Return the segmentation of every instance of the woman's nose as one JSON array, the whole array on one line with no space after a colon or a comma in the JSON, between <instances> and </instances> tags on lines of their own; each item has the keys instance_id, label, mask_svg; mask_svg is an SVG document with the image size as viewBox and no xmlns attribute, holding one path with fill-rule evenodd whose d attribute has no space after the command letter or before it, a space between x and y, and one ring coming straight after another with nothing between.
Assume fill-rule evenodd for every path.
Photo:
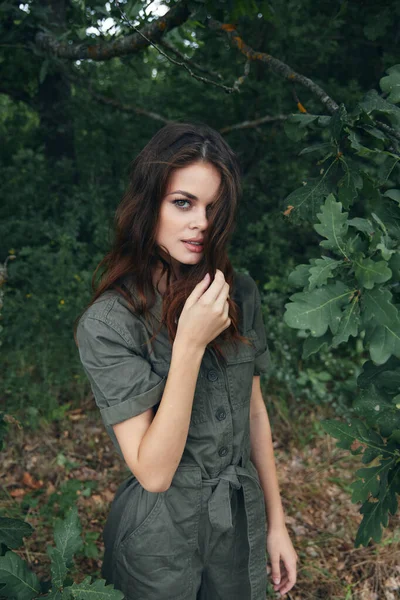
<instances>
[{"instance_id":1,"label":"woman's nose","mask_svg":"<svg viewBox=\"0 0 400 600\"><path fill-rule=\"evenodd\" d=\"M202 230L206 229L208 224L208 220L207 216L206 209L202 209L200 207L196 213L196 217L193 222L193 224Z\"/></svg>"}]
</instances>

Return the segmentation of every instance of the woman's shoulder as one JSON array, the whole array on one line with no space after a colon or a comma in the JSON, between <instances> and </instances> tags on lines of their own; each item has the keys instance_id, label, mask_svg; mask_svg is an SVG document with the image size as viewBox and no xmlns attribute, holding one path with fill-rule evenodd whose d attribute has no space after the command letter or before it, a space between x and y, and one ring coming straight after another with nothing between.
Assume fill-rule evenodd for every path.
<instances>
[{"instance_id":1,"label":"woman's shoulder","mask_svg":"<svg viewBox=\"0 0 400 600\"><path fill-rule=\"evenodd\" d=\"M118 316L122 316L127 317L129 312L131 317L135 316L129 309L127 302L120 293L115 290L107 290L98 297L83 313L80 320L90 318L96 318L107 322Z\"/></svg>"},{"instance_id":2,"label":"woman's shoulder","mask_svg":"<svg viewBox=\"0 0 400 600\"><path fill-rule=\"evenodd\" d=\"M244 301L254 302L254 297L257 290L257 285L254 279L248 274L234 271L233 286L233 295L235 299L243 303Z\"/></svg>"},{"instance_id":3,"label":"woman's shoulder","mask_svg":"<svg viewBox=\"0 0 400 600\"><path fill-rule=\"evenodd\" d=\"M79 319L77 331L81 335L93 335L112 336L114 332L124 339L126 343L130 345L134 344L137 337L141 337L142 324L138 316L134 313L133 308L123 296L115 290L107 290L98 297L83 313Z\"/></svg>"}]
</instances>

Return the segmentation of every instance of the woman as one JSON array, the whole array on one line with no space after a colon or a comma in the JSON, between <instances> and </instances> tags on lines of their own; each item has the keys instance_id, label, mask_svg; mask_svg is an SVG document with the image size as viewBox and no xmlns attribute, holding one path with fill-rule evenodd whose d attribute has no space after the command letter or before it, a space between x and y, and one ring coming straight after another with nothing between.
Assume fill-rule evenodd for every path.
<instances>
[{"instance_id":1,"label":"woman","mask_svg":"<svg viewBox=\"0 0 400 600\"><path fill-rule=\"evenodd\" d=\"M277 481L269 423L260 388L260 375L268 370L269 358L258 289L251 276L235 273L225 251L232 232L240 190L240 178L236 157L222 137L208 126L183 123L167 124L154 136L133 162L129 186L116 214L115 240L111 250L99 265L102 275L91 303L79 321L77 334L80 356L106 428L116 448L133 475L121 484L113 501L104 531L105 552L102 570L103 577L124 593L126 600L263 600L266 593L266 549L271 560L274 589L282 595L295 584L297 557L287 531Z\"/></svg>"}]
</instances>

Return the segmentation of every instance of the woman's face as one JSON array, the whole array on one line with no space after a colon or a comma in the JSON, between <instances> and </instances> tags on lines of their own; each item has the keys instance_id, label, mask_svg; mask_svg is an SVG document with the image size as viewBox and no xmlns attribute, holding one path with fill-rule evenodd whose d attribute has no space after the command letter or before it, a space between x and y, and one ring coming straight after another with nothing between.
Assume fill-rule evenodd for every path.
<instances>
[{"instance_id":1,"label":"woman's face","mask_svg":"<svg viewBox=\"0 0 400 600\"><path fill-rule=\"evenodd\" d=\"M161 202L159 220L157 229L156 240L159 246L165 247L171 255L173 265L179 271L180 264L198 264L204 255L202 242L208 223L209 208L213 202L219 188L221 177L218 169L208 162L197 162L188 166L174 170L170 176L165 195Z\"/></svg>"}]
</instances>

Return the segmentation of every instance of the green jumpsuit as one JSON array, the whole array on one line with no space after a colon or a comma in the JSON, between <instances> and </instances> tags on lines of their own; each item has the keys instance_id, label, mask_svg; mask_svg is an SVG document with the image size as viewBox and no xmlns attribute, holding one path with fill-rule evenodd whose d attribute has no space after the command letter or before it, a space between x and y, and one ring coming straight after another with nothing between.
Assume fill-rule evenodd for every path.
<instances>
[{"instance_id":1,"label":"green jumpsuit","mask_svg":"<svg viewBox=\"0 0 400 600\"><path fill-rule=\"evenodd\" d=\"M266 522L265 500L256 468L250 459L249 411L253 376L269 372L270 358L261 311L260 296L254 280L248 275L235 273L231 297L238 303L240 314L239 331L251 340L251 345L239 344L238 348L228 341L221 344L226 360L225 365L209 347L205 351L197 380L188 435L182 458L168 490L161 492L148 492L133 475L119 485L103 533L105 548L102 576L125 594L126 600L265 600L267 583ZM103 421L119 455L124 458L111 426L137 415L152 407L156 410L162 398L170 364L172 350L165 325L151 344L149 340L161 320L162 296L156 291L156 302L150 310L152 323L132 312L121 294L108 290L81 316L77 331L80 356ZM126 278L125 285L135 298L135 287Z\"/></svg>"}]
</instances>

